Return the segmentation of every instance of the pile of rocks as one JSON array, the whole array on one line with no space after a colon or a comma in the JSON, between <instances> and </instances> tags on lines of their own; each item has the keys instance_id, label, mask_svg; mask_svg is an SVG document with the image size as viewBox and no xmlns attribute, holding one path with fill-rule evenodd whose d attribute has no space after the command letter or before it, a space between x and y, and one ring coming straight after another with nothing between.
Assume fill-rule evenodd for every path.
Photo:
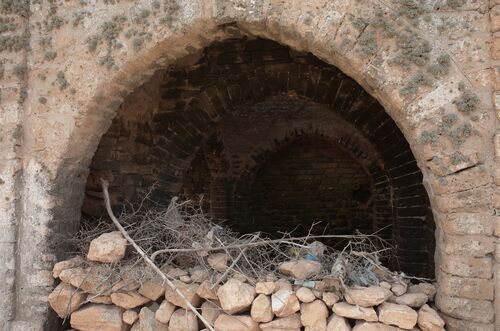
<instances>
[{"instance_id":1,"label":"pile of rocks","mask_svg":"<svg viewBox=\"0 0 500 331\"><path fill-rule=\"evenodd\" d=\"M273 275L261 282L255 282L241 275L235 274L221 285L213 286L205 269L200 267L187 270L166 266L162 269L173 282L175 286L192 305L197 308L205 320L218 331L324 331L415 330L434 331L445 330L443 321L431 304L436 291L434 286L428 283L410 284L404 280L395 283L381 282L378 286L342 288L334 279L308 280L321 271L321 263L303 259L283 263L278 267L284 278L275 279ZM120 331L124 330L143 331L163 330L167 331L198 331L207 328L187 306L186 301L170 287L153 277L141 283L124 277L120 279L103 278L97 269L89 267L84 258L76 257L54 265L53 275L61 281L48 298L50 305L60 317L70 319L71 328L78 330ZM125 256L126 242L119 232L111 232L92 240L87 259L112 266ZM207 264L221 274L228 268L229 261L223 253L218 253L207 256Z\"/></svg>"}]
</instances>

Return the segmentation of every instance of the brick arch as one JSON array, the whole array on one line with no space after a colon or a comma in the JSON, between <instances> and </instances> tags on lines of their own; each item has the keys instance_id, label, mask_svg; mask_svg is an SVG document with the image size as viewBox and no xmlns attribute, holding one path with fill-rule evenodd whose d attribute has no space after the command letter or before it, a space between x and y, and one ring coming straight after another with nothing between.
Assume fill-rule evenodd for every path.
<instances>
[{"instance_id":1,"label":"brick arch","mask_svg":"<svg viewBox=\"0 0 500 331\"><path fill-rule=\"evenodd\" d=\"M54 233L72 231L78 222L78 212L82 199L87 168L100 139L105 132L124 97L150 77L158 69L225 36L220 26L234 23L246 34L268 38L298 49L308 50L329 64L335 65L362 85L364 89L378 100L406 137L423 173L438 226L437 238L441 248L436 256L439 272L444 276L456 275L450 266L465 255L476 261L468 247L459 245L457 234L492 246L492 230L486 230L477 237L468 230L453 228L453 219L465 219L474 224L481 219L491 226L491 179L488 174L492 165L492 126L483 120L461 128L465 141L458 146L448 142L444 134L431 135L442 120L442 111L457 115L458 124L468 124L468 116L457 111L453 101L461 95L457 87L459 82L467 81L459 69L453 63L449 74L436 80L433 87L420 89L414 96L402 98L398 91L410 83L412 77L390 67L386 48L393 46L393 40L381 39L376 52L371 57L358 54L360 35L345 18L363 16L374 17L378 2L326 1L309 5L300 1L266 5L259 1L236 9L224 1L218 2L191 1L179 19L181 26L174 31L152 30L152 41L141 53L120 55L117 70L110 73L95 66L93 58L78 59L76 55L86 53L82 45L72 49L75 56L68 61L68 77L74 81L75 90L81 88L87 92L73 96L62 93L49 105L61 110L60 128L54 133L37 124L40 119L51 121L50 117L37 110L36 101L30 100L34 112L25 114L25 129L32 135L26 137L23 148L27 153L23 160L22 190L23 202L19 212L20 222L17 241L16 269L15 293L9 284L3 291L16 300L13 318L21 329L28 320L37 326L46 321L46 304L43 299L52 281L46 274L53 261L46 256L55 252L47 243L47 237L53 237ZM480 327L491 325L494 315L491 301L471 299L470 295L440 288L438 295L438 305L445 312L456 318L472 321L469 326L479 322ZM474 145L486 146L487 154L474 155ZM35 231L30 227L34 219L44 231ZM474 253L479 258L487 258L488 250ZM439 56L436 47L430 55L431 62ZM397 19L398 27L409 27L408 23ZM421 143L420 137L427 137L432 143ZM469 176L480 173L478 180L470 180ZM447 131L452 138L461 132ZM475 307L467 311L461 309L464 305ZM489 110L492 104L485 104L480 107ZM79 74L85 76L79 82L77 78ZM489 275L487 284L493 283Z\"/></svg>"}]
</instances>

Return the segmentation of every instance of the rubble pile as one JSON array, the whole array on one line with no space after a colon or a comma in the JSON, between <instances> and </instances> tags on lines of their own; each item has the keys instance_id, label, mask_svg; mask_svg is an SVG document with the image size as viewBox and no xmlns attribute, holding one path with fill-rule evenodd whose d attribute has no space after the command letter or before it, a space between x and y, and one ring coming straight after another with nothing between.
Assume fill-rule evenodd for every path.
<instances>
[{"instance_id":1,"label":"rubble pile","mask_svg":"<svg viewBox=\"0 0 500 331\"><path fill-rule=\"evenodd\" d=\"M129 272L119 274L108 272L120 264L130 249L122 235L117 231L102 234L91 241L86 257L78 256L54 265L53 276L61 282L48 297L51 308L62 318L69 319L71 327L76 330L120 331L124 330L141 331L187 331L210 330L188 307L188 302L195 307L206 322L216 331L324 331L415 330L434 331L445 330L443 321L432 304L436 289L431 283L412 284L404 274L396 274L379 265L373 269L373 285L362 286L347 282L335 273L336 264L329 270L311 254L299 255L277 265L275 273L269 273L257 279L233 270L235 258L221 251L208 251L198 260L199 264L181 267L182 263L167 263L160 268L175 287L169 286L140 260L128 268Z\"/></svg>"}]
</instances>

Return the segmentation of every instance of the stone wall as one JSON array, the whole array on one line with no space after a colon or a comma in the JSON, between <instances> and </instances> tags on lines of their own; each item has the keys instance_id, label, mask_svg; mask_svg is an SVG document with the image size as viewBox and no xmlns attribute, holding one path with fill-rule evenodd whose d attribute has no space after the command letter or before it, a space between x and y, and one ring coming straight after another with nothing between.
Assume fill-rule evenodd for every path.
<instances>
[{"instance_id":1,"label":"stone wall","mask_svg":"<svg viewBox=\"0 0 500 331\"><path fill-rule=\"evenodd\" d=\"M408 167L421 170L437 228L435 261L438 286L437 305L448 317L448 330L493 330L500 322L498 279L498 183L498 158L500 154L498 132L498 4L496 0L480 0L417 2L394 0L382 4L378 1L325 0L276 2L238 0L168 1L22 1L0 0L2 24L0 57L5 71L1 81L2 128L0 174L1 210L2 221L0 291L2 327L13 330L56 330L48 324L47 295L54 286L49 270L62 250L57 244L77 229L88 169L98 144L124 100L153 76L183 61L194 64L200 51L213 42L244 35L274 40L295 50L310 52L324 62L335 66L363 87L366 93L374 97L406 138L416 162ZM231 108L241 106L247 95L225 85L212 87ZM168 169L185 169L191 162L171 159ZM478 288L491 292L496 285L494 295L477 296ZM169 121L168 112L161 111L165 123ZM190 109L185 114L201 115L196 110ZM165 182L171 178L169 173L162 173ZM162 157L158 149L151 155ZM150 114L143 114L145 124ZM178 189L183 185L172 181Z\"/></svg>"}]
</instances>

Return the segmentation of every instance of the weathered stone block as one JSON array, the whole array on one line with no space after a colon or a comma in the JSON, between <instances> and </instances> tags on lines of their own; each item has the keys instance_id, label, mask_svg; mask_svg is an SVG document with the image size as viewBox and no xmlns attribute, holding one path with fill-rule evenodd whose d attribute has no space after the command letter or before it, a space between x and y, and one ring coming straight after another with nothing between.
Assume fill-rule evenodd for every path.
<instances>
[{"instance_id":1,"label":"weathered stone block","mask_svg":"<svg viewBox=\"0 0 500 331\"><path fill-rule=\"evenodd\" d=\"M476 257L483 257L490 253L494 252L495 246L495 237L491 236L479 235L466 235L462 236L452 235L444 235L442 249L446 254L463 254Z\"/></svg>"},{"instance_id":2,"label":"weathered stone block","mask_svg":"<svg viewBox=\"0 0 500 331\"><path fill-rule=\"evenodd\" d=\"M441 311L455 318L487 324L493 322L494 316L494 309L492 301L482 300L476 300L454 297L449 296L439 292L436 296L436 303Z\"/></svg>"},{"instance_id":3,"label":"weathered stone block","mask_svg":"<svg viewBox=\"0 0 500 331\"><path fill-rule=\"evenodd\" d=\"M467 278L452 276L442 272L437 274L441 292L451 296L470 299L485 300L494 300L494 283L492 279Z\"/></svg>"},{"instance_id":4,"label":"weathered stone block","mask_svg":"<svg viewBox=\"0 0 500 331\"><path fill-rule=\"evenodd\" d=\"M478 234L483 235L492 235L496 217L486 213L450 213L447 217L441 224L441 228L445 233L455 235L474 235Z\"/></svg>"},{"instance_id":5,"label":"weathered stone block","mask_svg":"<svg viewBox=\"0 0 500 331\"><path fill-rule=\"evenodd\" d=\"M440 269L450 274L462 277L481 278L487 279L492 277L493 271L493 260L489 257L484 257L480 258L463 256L455 255L448 255L443 258L440 264Z\"/></svg>"}]
</instances>

